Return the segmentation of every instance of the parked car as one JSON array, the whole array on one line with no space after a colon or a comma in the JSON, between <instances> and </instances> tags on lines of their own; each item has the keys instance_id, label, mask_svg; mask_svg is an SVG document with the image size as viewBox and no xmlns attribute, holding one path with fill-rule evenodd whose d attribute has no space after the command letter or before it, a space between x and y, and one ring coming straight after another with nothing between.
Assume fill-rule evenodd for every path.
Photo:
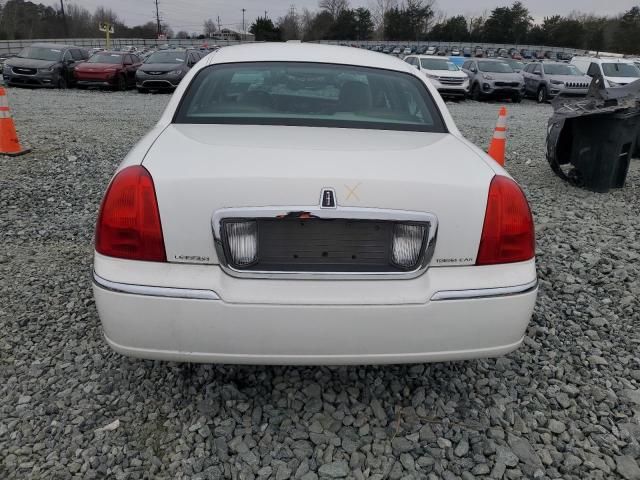
<instances>
[{"instance_id":1,"label":"parked car","mask_svg":"<svg viewBox=\"0 0 640 480\"><path fill-rule=\"evenodd\" d=\"M553 98L561 93L567 96L586 96L590 83L590 78L577 69L579 68L569 64L556 62L538 62L526 65L523 74L525 85L525 96L531 96L537 99L538 103L543 103Z\"/></svg>"},{"instance_id":2,"label":"parked car","mask_svg":"<svg viewBox=\"0 0 640 480\"><path fill-rule=\"evenodd\" d=\"M569 53L565 52L558 52L557 57L559 61L568 62L573 58L573 55Z\"/></svg>"},{"instance_id":3,"label":"parked car","mask_svg":"<svg viewBox=\"0 0 640 480\"><path fill-rule=\"evenodd\" d=\"M486 57L489 58L495 58L496 56L496 50L492 48L490 48L486 50Z\"/></svg>"},{"instance_id":4,"label":"parked car","mask_svg":"<svg viewBox=\"0 0 640 480\"><path fill-rule=\"evenodd\" d=\"M433 46L429 46L425 52L426 55L435 55L437 50L437 47Z\"/></svg>"},{"instance_id":5,"label":"parked car","mask_svg":"<svg viewBox=\"0 0 640 480\"><path fill-rule=\"evenodd\" d=\"M533 54L532 54L531 50L522 48L520 51L520 52L522 59L526 59L529 60L533 58Z\"/></svg>"},{"instance_id":6,"label":"parked car","mask_svg":"<svg viewBox=\"0 0 640 480\"><path fill-rule=\"evenodd\" d=\"M425 75L442 96L442 97L465 98L469 92L469 77L463 72L452 62L448 59L437 56L429 56L413 55L405 58L404 60Z\"/></svg>"},{"instance_id":7,"label":"parked car","mask_svg":"<svg viewBox=\"0 0 640 480\"><path fill-rule=\"evenodd\" d=\"M544 58L551 60L555 59L557 58L555 52L554 52L551 50L547 50L545 51L544 52Z\"/></svg>"},{"instance_id":8,"label":"parked car","mask_svg":"<svg viewBox=\"0 0 640 480\"><path fill-rule=\"evenodd\" d=\"M474 53L474 57L479 58L485 57L484 56L484 50L483 48L478 46L478 47L475 48Z\"/></svg>"},{"instance_id":9,"label":"parked car","mask_svg":"<svg viewBox=\"0 0 640 480\"><path fill-rule=\"evenodd\" d=\"M472 51L471 47L464 47L463 50L463 56L466 57L471 57L472 55Z\"/></svg>"},{"instance_id":10,"label":"parked car","mask_svg":"<svg viewBox=\"0 0 640 480\"><path fill-rule=\"evenodd\" d=\"M571 61L571 65L573 65L590 77L601 76L604 80L604 86L607 88L623 86L640 79L640 69L635 65L633 61L619 58L614 58L574 57Z\"/></svg>"},{"instance_id":11,"label":"parked car","mask_svg":"<svg viewBox=\"0 0 640 480\"><path fill-rule=\"evenodd\" d=\"M500 58L510 58L510 55L507 49L503 48L502 48L498 50L498 55L496 55Z\"/></svg>"},{"instance_id":12,"label":"parked car","mask_svg":"<svg viewBox=\"0 0 640 480\"><path fill-rule=\"evenodd\" d=\"M101 52L93 55L85 62L77 65L74 71L74 74L78 88L97 87L107 87L119 90L125 90L130 87L134 87L136 83L136 73L142 62L137 55L121 52Z\"/></svg>"},{"instance_id":13,"label":"parked car","mask_svg":"<svg viewBox=\"0 0 640 480\"><path fill-rule=\"evenodd\" d=\"M402 46L398 46L394 48L391 53L394 55L400 55L404 49L406 47Z\"/></svg>"},{"instance_id":14,"label":"parked car","mask_svg":"<svg viewBox=\"0 0 640 480\"><path fill-rule=\"evenodd\" d=\"M66 88L74 83L73 71L77 63L83 62L89 58L87 50L71 45L63 45L52 43L35 43L22 49L18 55L5 61L3 68L3 76L5 85L59 88Z\"/></svg>"},{"instance_id":15,"label":"parked car","mask_svg":"<svg viewBox=\"0 0 640 480\"><path fill-rule=\"evenodd\" d=\"M521 55L518 51L514 51L511 55L511 59L518 60L518 61L522 60L522 56Z\"/></svg>"},{"instance_id":16,"label":"parked car","mask_svg":"<svg viewBox=\"0 0 640 480\"><path fill-rule=\"evenodd\" d=\"M514 59L504 59L503 61L511 66L512 69L517 73L521 73L523 70L525 65L522 61Z\"/></svg>"},{"instance_id":17,"label":"parked car","mask_svg":"<svg viewBox=\"0 0 640 480\"><path fill-rule=\"evenodd\" d=\"M535 52L534 53L534 58L537 60L544 60L545 56L543 51L537 51Z\"/></svg>"},{"instance_id":18,"label":"parked car","mask_svg":"<svg viewBox=\"0 0 640 480\"><path fill-rule=\"evenodd\" d=\"M457 47L453 47L450 52L450 55L453 56L460 56L461 54L461 52L459 48Z\"/></svg>"},{"instance_id":19,"label":"parked car","mask_svg":"<svg viewBox=\"0 0 640 480\"><path fill-rule=\"evenodd\" d=\"M418 54L425 54L429 47L425 45L421 46L416 50L417 55Z\"/></svg>"},{"instance_id":20,"label":"parked car","mask_svg":"<svg viewBox=\"0 0 640 480\"><path fill-rule=\"evenodd\" d=\"M412 52L412 48L410 47L405 47L405 49L403 51L403 55L410 55Z\"/></svg>"},{"instance_id":21,"label":"parked car","mask_svg":"<svg viewBox=\"0 0 640 480\"><path fill-rule=\"evenodd\" d=\"M204 55L196 50L163 50L154 53L147 58L141 66L137 69L136 76L136 87L140 93L145 93L151 90L174 90L188 72Z\"/></svg>"},{"instance_id":22,"label":"parked car","mask_svg":"<svg viewBox=\"0 0 640 480\"><path fill-rule=\"evenodd\" d=\"M387 45L383 48L382 53L389 54L391 53L392 49L392 47L388 45Z\"/></svg>"},{"instance_id":23,"label":"parked car","mask_svg":"<svg viewBox=\"0 0 640 480\"><path fill-rule=\"evenodd\" d=\"M463 65L462 69L470 78L470 83L471 95L473 99L479 101L489 97L504 98L509 98L515 103L519 103L524 93L524 82L522 76L514 71L510 65L503 60L495 59L476 59L469 60Z\"/></svg>"},{"instance_id":24,"label":"parked car","mask_svg":"<svg viewBox=\"0 0 640 480\"><path fill-rule=\"evenodd\" d=\"M435 53L436 56L446 56L448 55L448 51L447 47L442 46L438 46Z\"/></svg>"},{"instance_id":25,"label":"parked car","mask_svg":"<svg viewBox=\"0 0 640 480\"><path fill-rule=\"evenodd\" d=\"M419 363L504 355L521 345L531 317L537 294L534 227L530 208L520 187L491 157L462 137L440 96L423 75L406 63L359 50L319 44L259 43L225 48L198 65L175 94L156 126L136 145L117 170L107 190L98 216L93 274L95 301L107 343L117 352L135 357L194 362L301 364Z\"/></svg>"},{"instance_id":26,"label":"parked car","mask_svg":"<svg viewBox=\"0 0 640 480\"><path fill-rule=\"evenodd\" d=\"M128 53L135 53L138 51L137 47L136 47L132 45L126 45L122 47L121 47L120 51Z\"/></svg>"}]
</instances>

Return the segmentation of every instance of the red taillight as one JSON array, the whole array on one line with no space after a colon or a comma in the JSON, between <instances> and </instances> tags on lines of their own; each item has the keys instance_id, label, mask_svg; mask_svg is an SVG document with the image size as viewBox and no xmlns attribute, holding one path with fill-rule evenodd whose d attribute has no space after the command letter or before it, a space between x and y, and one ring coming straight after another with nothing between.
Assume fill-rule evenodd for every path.
<instances>
[{"instance_id":1,"label":"red taillight","mask_svg":"<svg viewBox=\"0 0 640 480\"><path fill-rule=\"evenodd\" d=\"M481 265L488 265L510 263L529 260L535 256L535 236L532 215L526 197L516 182L504 176L495 176L490 185L483 229L476 264Z\"/></svg>"},{"instance_id":2,"label":"red taillight","mask_svg":"<svg viewBox=\"0 0 640 480\"><path fill-rule=\"evenodd\" d=\"M96 231L96 252L108 256L127 259L148 261L165 262L166 258L163 236L158 207L153 181L148 171L140 165L126 167L114 177L106 193L100 209Z\"/></svg>"}]
</instances>

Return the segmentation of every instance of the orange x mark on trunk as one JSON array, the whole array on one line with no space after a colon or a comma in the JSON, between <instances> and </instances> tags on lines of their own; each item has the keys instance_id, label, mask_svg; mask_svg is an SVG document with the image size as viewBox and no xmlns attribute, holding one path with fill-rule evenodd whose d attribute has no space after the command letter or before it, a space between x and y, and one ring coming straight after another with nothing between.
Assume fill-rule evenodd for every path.
<instances>
[{"instance_id":1,"label":"orange x mark on trunk","mask_svg":"<svg viewBox=\"0 0 640 480\"><path fill-rule=\"evenodd\" d=\"M351 199L351 197L354 197L354 199L359 201L360 200L358 195L356 191L361 184L361 182L359 182L353 187L347 186L349 185L344 185L348 192L348 194L346 198L347 201Z\"/></svg>"}]
</instances>

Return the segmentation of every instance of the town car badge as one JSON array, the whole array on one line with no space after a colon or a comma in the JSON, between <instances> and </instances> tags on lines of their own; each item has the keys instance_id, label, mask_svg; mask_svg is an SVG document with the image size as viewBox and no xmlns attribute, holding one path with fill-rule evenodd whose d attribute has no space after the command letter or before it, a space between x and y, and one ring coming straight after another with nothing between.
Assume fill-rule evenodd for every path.
<instances>
[{"instance_id":1,"label":"town car badge","mask_svg":"<svg viewBox=\"0 0 640 480\"><path fill-rule=\"evenodd\" d=\"M320 204L321 208L337 208L337 204L335 190L331 188L323 188L321 194L321 200Z\"/></svg>"}]
</instances>

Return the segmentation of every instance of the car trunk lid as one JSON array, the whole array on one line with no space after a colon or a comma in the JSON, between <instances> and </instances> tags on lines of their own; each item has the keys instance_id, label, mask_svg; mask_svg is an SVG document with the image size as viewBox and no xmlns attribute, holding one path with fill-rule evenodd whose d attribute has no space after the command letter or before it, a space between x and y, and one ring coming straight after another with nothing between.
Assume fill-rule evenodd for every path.
<instances>
[{"instance_id":1,"label":"car trunk lid","mask_svg":"<svg viewBox=\"0 0 640 480\"><path fill-rule=\"evenodd\" d=\"M439 229L432 265L474 265L482 228L489 184L494 173L487 163L454 135L434 133L326 128L236 125L182 125L172 124L164 131L148 152L143 163L153 177L157 194L168 261L188 263L218 263L212 230L212 216L221 209L245 207L318 207L322 189L334 189L338 206L432 213L438 217Z\"/></svg>"}]
</instances>

